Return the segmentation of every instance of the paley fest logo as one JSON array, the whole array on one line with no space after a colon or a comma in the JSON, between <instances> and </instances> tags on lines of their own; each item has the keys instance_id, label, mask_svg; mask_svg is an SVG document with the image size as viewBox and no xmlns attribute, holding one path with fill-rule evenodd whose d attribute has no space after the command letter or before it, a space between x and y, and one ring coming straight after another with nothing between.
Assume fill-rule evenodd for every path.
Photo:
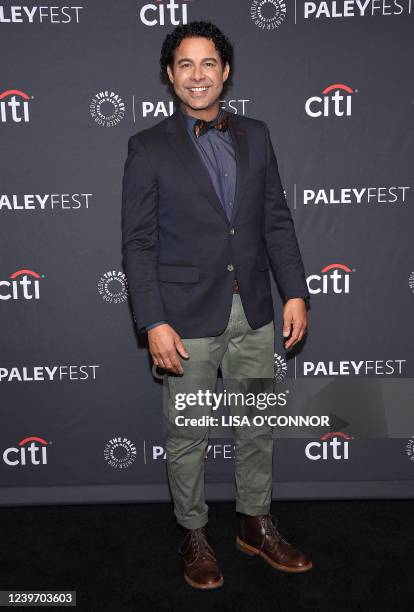
<instances>
[{"instance_id":1,"label":"paley fest logo","mask_svg":"<svg viewBox=\"0 0 414 612\"><path fill-rule=\"evenodd\" d=\"M411 190L411 186L400 186L378 187L372 186L370 187L355 187L333 188L312 188L303 190L303 204L307 206L323 206L327 205L331 206L338 205L360 206L365 205L372 206L376 204L380 206L389 204L397 206L407 203L407 190Z\"/></svg>"},{"instance_id":2,"label":"paley fest logo","mask_svg":"<svg viewBox=\"0 0 414 612\"><path fill-rule=\"evenodd\" d=\"M17 89L8 89L0 93L0 121L3 123L9 122L10 123L29 123L30 119L29 114L29 102L35 98L24 91Z\"/></svg>"},{"instance_id":3,"label":"paley fest logo","mask_svg":"<svg viewBox=\"0 0 414 612\"><path fill-rule=\"evenodd\" d=\"M352 0L340 1L336 0L324 1L321 0L317 2L313 1L307 1L303 3L304 19L341 18L366 17L380 15L385 17L406 14L411 14L413 10L412 0L394 0L390 1L384 0Z\"/></svg>"},{"instance_id":4,"label":"paley fest logo","mask_svg":"<svg viewBox=\"0 0 414 612\"><path fill-rule=\"evenodd\" d=\"M94 195L91 193L82 193L68 194L0 194L0 212L7 210L13 211L24 210L36 210L44 211L65 210L89 209L89 199Z\"/></svg>"},{"instance_id":5,"label":"paley fest logo","mask_svg":"<svg viewBox=\"0 0 414 612\"><path fill-rule=\"evenodd\" d=\"M307 459L314 461L318 461L320 460L327 461L331 459L338 461L339 460L349 460L349 443L353 438L348 434L338 431L340 432L329 432L320 437L320 441L313 441L308 443L305 448L305 455Z\"/></svg>"},{"instance_id":6,"label":"paley fest logo","mask_svg":"<svg viewBox=\"0 0 414 612\"><path fill-rule=\"evenodd\" d=\"M34 271L29 269L20 269L10 274L10 275L8 280L0 280L0 300L19 300L23 299L26 300L40 300L40 279L45 277Z\"/></svg>"},{"instance_id":7,"label":"paley fest logo","mask_svg":"<svg viewBox=\"0 0 414 612\"><path fill-rule=\"evenodd\" d=\"M128 296L128 288L126 276L122 271L108 271L101 276L98 282L98 292L105 301L112 303L120 303L126 301Z\"/></svg>"},{"instance_id":8,"label":"paley fest logo","mask_svg":"<svg viewBox=\"0 0 414 612\"><path fill-rule=\"evenodd\" d=\"M89 109L91 116L96 124L102 127L113 127L119 124L124 117L126 110L126 106L121 96L120 96L115 92L108 90L103 90L93 96L90 102Z\"/></svg>"},{"instance_id":9,"label":"paley fest logo","mask_svg":"<svg viewBox=\"0 0 414 612\"><path fill-rule=\"evenodd\" d=\"M128 438L119 436L109 440L105 446L104 451L104 458L111 467L115 469L124 469L130 467L135 460L137 455L137 450L135 445Z\"/></svg>"},{"instance_id":10,"label":"paley fest logo","mask_svg":"<svg viewBox=\"0 0 414 612\"><path fill-rule=\"evenodd\" d=\"M314 274L307 277L307 283L308 289L311 294L317 294L321 293L326 294L342 294L344 293L349 294L350 290L350 274L356 271L345 264L337 263L333 263L324 267L319 274Z\"/></svg>"},{"instance_id":11,"label":"paley fest logo","mask_svg":"<svg viewBox=\"0 0 414 612\"><path fill-rule=\"evenodd\" d=\"M174 100L163 101L159 100L157 101L143 100L141 103L141 115L143 119L148 117L155 118L161 116L166 118L174 113L175 109ZM219 102L221 108L237 114L245 115L246 104L252 101L249 99L221 99ZM135 120L135 111L139 106L139 102L135 103L135 96L132 97L133 102L132 104L134 116L134 122Z\"/></svg>"},{"instance_id":12,"label":"paley fest logo","mask_svg":"<svg viewBox=\"0 0 414 612\"><path fill-rule=\"evenodd\" d=\"M0 383L11 383L42 382L52 382L97 380L96 369L102 367L97 364L91 365L65 364L61 365L41 365L19 366L0 366Z\"/></svg>"},{"instance_id":13,"label":"paley fest logo","mask_svg":"<svg viewBox=\"0 0 414 612\"><path fill-rule=\"evenodd\" d=\"M140 20L144 25L149 27L171 25L175 26L181 24L188 24L188 12L187 8L188 0L181 0L180 2L173 0L163 1L165 0L156 0L156 3L145 3L139 10L139 16Z\"/></svg>"},{"instance_id":14,"label":"paley fest logo","mask_svg":"<svg viewBox=\"0 0 414 612\"><path fill-rule=\"evenodd\" d=\"M307 115L313 118L322 117L328 117L334 115L339 116L351 116L351 109L352 95L359 90L354 90L349 86L344 84L336 83L329 86L322 90L321 95L313 96L307 99L305 103L305 110Z\"/></svg>"},{"instance_id":15,"label":"paley fest logo","mask_svg":"<svg viewBox=\"0 0 414 612\"><path fill-rule=\"evenodd\" d=\"M235 459L235 445L232 443L223 443L225 444L218 443L214 444L212 443L208 443L204 456L204 460L231 460ZM146 440L143 440L143 461L145 464L151 461L166 460L167 454L166 449L160 444L149 445Z\"/></svg>"},{"instance_id":16,"label":"paley fest logo","mask_svg":"<svg viewBox=\"0 0 414 612\"><path fill-rule=\"evenodd\" d=\"M42 23L58 24L79 23L79 18L80 12L85 7L79 6L45 6L43 2L41 6L33 6L0 5L0 23L12 23L16 24L21 23L31 24Z\"/></svg>"},{"instance_id":17,"label":"paley fest logo","mask_svg":"<svg viewBox=\"0 0 414 612\"><path fill-rule=\"evenodd\" d=\"M401 376L403 373L403 364L406 364L407 359L378 359L376 360L351 360L329 361L320 361L316 362L308 361L303 361L303 376L324 376L328 377L337 376L367 376L371 375L380 376Z\"/></svg>"},{"instance_id":18,"label":"paley fest logo","mask_svg":"<svg viewBox=\"0 0 414 612\"><path fill-rule=\"evenodd\" d=\"M250 16L256 26L264 30L273 30L279 27L285 19L286 15L286 2L283 0L252 0L250 8Z\"/></svg>"},{"instance_id":19,"label":"paley fest logo","mask_svg":"<svg viewBox=\"0 0 414 612\"><path fill-rule=\"evenodd\" d=\"M5 464L12 467L19 466L30 466L47 465L47 448L51 443L40 437L34 436L29 436L21 440L16 447L10 447L5 449L3 453L3 460Z\"/></svg>"}]
</instances>

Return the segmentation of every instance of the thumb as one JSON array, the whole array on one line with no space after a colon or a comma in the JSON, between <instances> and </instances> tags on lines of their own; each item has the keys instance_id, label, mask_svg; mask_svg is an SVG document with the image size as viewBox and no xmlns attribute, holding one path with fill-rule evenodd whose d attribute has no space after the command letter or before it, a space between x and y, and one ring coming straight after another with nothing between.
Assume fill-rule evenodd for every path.
<instances>
[{"instance_id":1,"label":"thumb","mask_svg":"<svg viewBox=\"0 0 414 612\"><path fill-rule=\"evenodd\" d=\"M175 341L175 345L176 349L180 354L181 356L185 358L189 358L189 355L181 339L179 338L178 337Z\"/></svg>"}]
</instances>

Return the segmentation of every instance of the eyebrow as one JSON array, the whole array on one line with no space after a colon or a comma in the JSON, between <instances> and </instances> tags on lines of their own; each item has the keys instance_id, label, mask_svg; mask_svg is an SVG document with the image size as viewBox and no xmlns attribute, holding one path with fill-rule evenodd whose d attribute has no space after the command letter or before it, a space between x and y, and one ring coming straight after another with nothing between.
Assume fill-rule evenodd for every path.
<instances>
[{"instance_id":1,"label":"eyebrow","mask_svg":"<svg viewBox=\"0 0 414 612\"><path fill-rule=\"evenodd\" d=\"M182 58L176 63L180 64L179 63L187 61L187 62L191 62L194 61L189 58ZM217 59L213 57L209 57L207 58L203 58L202 62L203 61L213 61L217 62Z\"/></svg>"}]
</instances>

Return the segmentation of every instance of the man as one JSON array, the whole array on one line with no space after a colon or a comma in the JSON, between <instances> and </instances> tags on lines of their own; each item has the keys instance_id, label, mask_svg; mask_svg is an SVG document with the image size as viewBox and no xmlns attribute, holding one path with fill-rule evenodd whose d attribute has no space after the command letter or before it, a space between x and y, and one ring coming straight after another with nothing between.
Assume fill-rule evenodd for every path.
<instances>
[{"instance_id":1,"label":"man","mask_svg":"<svg viewBox=\"0 0 414 612\"><path fill-rule=\"evenodd\" d=\"M185 580L196 589L213 589L224 583L207 531L208 509L204 497L204 462L209 427L177 427L175 401L178 392L191 393L201 386L214 391L220 367L223 379L242 384L245 380L274 378L274 319L269 272L269 263L284 299L283 324L286 350L300 342L307 330L306 299L310 298L290 210L285 199L266 122L220 110L219 99L233 66L232 44L215 25L201 21L176 27L163 43L160 62L163 75L168 79L176 97L177 108L169 118L130 137L123 181L122 232L123 259L138 330L148 333L148 342L153 364L167 371L170 398L168 407L166 441L168 477L177 521L186 533L179 550L183 559ZM268 428L235 428L236 510L240 518L236 547L250 555L259 555L273 567L288 572L304 572L313 566L306 556L282 538L270 513L272 478L272 434Z\"/></svg>"}]
</instances>

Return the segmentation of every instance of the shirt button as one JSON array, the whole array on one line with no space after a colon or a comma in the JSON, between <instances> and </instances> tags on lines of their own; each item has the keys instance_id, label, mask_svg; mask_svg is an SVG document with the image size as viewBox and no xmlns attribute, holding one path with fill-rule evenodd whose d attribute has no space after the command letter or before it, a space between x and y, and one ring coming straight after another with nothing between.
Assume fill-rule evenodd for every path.
<instances>
[{"instance_id":1,"label":"shirt button","mask_svg":"<svg viewBox=\"0 0 414 612\"><path fill-rule=\"evenodd\" d=\"M235 231L233 227L232 227L229 232L231 235L234 235Z\"/></svg>"},{"instance_id":2,"label":"shirt button","mask_svg":"<svg viewBox=\"0 0 414 612\"><path fill-rule=\"evenodd\" d=\"M233 271L234 269L234 268L233 264L228 264L227 266L227 270L229 271Z\"/></svg>"},{"instance_id":3,"label":"shirt button","mask_svg":"<svg viewBox=\"0 0 414 612\"><path fill-rule=\"evenodd\" d=\"M227 178L228 175L227 171L226 173L225 171L224 176L226 176Z\"/></svg>"}]
</instances>

